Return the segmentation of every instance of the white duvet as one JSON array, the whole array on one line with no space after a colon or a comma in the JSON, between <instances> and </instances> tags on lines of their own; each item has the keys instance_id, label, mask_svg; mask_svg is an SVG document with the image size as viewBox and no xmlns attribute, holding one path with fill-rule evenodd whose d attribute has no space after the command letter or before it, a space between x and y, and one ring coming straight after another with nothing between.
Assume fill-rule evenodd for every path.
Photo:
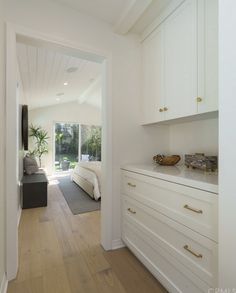
<instances>
[{"instance_id":1,"label":"white duvet","mask_svg":"<svg viewBox=\"0 0 236 293\"><path fill-rule=\"evenodd\" d=\"M91 183L94 187L94 199L97 200L101 197L101 162L96 161L92 161L90 162L79 162L75 168L73 172L78 174L81 177Z\"/></svg>"}]
</instances>

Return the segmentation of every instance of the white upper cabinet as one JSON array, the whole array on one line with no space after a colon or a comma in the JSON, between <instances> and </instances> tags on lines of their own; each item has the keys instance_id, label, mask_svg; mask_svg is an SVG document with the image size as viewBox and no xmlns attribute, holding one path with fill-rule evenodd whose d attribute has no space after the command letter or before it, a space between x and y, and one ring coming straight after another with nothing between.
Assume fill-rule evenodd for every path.
<instances>
[{"instance_id":1,"label":"white upper cabinet","mask_svg":"<svg viewBox=\"0 0 236 293\"><path fill-rule=\"evenodd\" d=\"M150 37L143 45L142 50L143 50L142 54L143 60L142 59L143 79L143 93L142 93L145 98L143 105L143 117L144 123L146 122L150 123L163 120L164 118L163 112L164 102L164 87L163 89L164 81L164 58L163 35L163 30L160 26Z\"/></svg>"},{"instance_id":2,"label":"white upper cabinet","mask_svg":"<svg viewBox=\"0 0 236 293\"><path fill-rule=\"evenodd\" d=\"M217 44L218 40L217 22L218 16L217 10L218 0L186 0L176 9L143 41L142 47L143 69L142 67L143 79L142 78L143 85L142 124L148 124L168 120L190 116L203 113L217 111L218 105L218 66L217 62L218 56Z\"/></svg>"},{"instance_id":3,"label":"white upper cabinet","mask_svg":"<svg viewBox=\"0 0 236 293\"><path fill-rule=\"evenodd\" d=\"M198 0L198 21L199 25L198 28L199 33L198 42L198 48L199 62L198 66L199 70L198 79L198 96L202 98L202 101L198 105L198 113L204 113L218 110L218 0Z\"/></svg>"},{"instance_id":4,"label":"white upper cabinet","mask_svg":"<svg viewBox=\"0 0 236 293\"><path fill-rule=\"evenodd\" d=\"M166 108L165 119L172 119L195 114L197 110L197 105L196 101L197 93L197 19L197 0L186 0L167 20L164 24L165 46L165 71L164 76L165 84L165 102Z\"/></svg>"}]
</instances>

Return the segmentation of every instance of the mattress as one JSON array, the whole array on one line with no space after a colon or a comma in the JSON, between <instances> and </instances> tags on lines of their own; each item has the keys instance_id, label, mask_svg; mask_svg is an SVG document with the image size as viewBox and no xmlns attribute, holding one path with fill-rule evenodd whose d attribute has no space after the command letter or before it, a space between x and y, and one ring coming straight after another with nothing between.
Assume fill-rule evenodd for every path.
<instances>
[{"instance_id":1,"label":"mattress","mask_svg":"<svg viewBox=\"0 0 236 293\"><path fill-rule=\"evenodd\" d=\"M79 162L73 171L71 177L72 180L76 183L83 189L93 198L97 201L101 196L101 162L100 162L94 161L96 162Z\"/></svg>"}]
</instances>

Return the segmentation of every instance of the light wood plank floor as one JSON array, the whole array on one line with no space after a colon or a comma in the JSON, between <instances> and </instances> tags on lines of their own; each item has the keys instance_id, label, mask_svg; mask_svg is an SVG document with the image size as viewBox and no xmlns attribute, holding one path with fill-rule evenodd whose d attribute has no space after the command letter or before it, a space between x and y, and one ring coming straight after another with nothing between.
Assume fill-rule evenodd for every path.
<instances>
[{"instance_id":1,"label":"light wood plank floor","mask_svg":"<svg viewBox=\"0 0 236 293\"><path fill-rule=\"evenodd\" d=\"M71 212L57 185L49 185L48 207L25 210L23 210L19 231L19 271L16 280L9 282L8 293L103 293L136 293L167 292L135 257L129 250L125 248L109 252L105 252L100 245L100 212L98 211L74 216Z\"/></svg>"}]
</instances>

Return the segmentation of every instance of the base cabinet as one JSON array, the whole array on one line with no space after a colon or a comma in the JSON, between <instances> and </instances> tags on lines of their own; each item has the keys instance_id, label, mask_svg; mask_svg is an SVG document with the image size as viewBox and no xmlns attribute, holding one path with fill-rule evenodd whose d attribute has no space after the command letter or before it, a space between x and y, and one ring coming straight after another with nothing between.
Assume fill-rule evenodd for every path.
<instances>
[{"instance_id":1,"label":"base cabinet","mask_svg":"<svg viewBox=\"0 0 236 293\"><path fill-rule=\"evenodd\" d=\"M161 197L161 193L165 194L165 188L169 188L170 182L154 178L150 178L150 184L149 188L143 188L143 183L147 184L147 179L149 176L138 174L122 170L122 238L124 242L129 248L143 263L162 284L170 292L180 292L187 293L208 292L209 288L217 288L217 269L218 265L217 261L218 247L217 241L211 239L199 233L198 229L190 224L186 216L186 222L177 222L174 209L172 218L171 212L172 208L171 201L175 200L176 204L183 208L184 213L186 210L181 198L181 193L178 189L179 185L175 183L170 183L176 185L176 190L172 189L173 196L170 202L168 214L168 199L166 200L165 209L159 210L157 203ZM195 196L194 206L191 206L193 216L196 222L201 223L201 217L204 217L205 209L200 197L197 200L198 190L190 187L181 186L180 189L187 189L191 201ZM217 210L213 212L211 218L204 219L205 225L212 226L212 221L216 221L216 217ZM213 194L213 203L212 208L217 206L217 194ZM156 189L155 184L155 179L159 186L161 180L163 184L161 189ZM201 212L195 208L201 205ZM156 197L153 196L152 189L155 190ZM207 191L205 197L209 196Z\"/></svg>"},{"instance_id":2,"label":"base cabinet","mask_svg":"<svg viewBox=\"0 0 236 293\"><path fill-rule=\"evenodd\" d=\"M209 286L191 273L182 265L178 262L170 255L164 250L156 247L155 243L150 239L146 237L139 231L133 228L132 226L126 225L124 228L123 240L127 246L139 259L149 270L162 284L169 292L183 292L190 293L208 292Z\"/></svg>"}]
</instances>

